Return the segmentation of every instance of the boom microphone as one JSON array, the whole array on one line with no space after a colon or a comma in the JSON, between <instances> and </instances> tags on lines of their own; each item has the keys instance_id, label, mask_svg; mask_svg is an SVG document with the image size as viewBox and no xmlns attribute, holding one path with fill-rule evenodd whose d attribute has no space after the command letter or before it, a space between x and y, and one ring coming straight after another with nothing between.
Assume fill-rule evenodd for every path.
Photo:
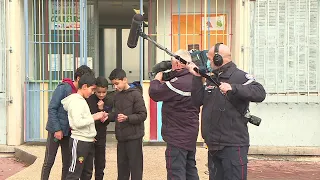
<instances>
[{"instance_id":1,"label":"boom microphone","mask_svg":"<svg viewBox=\"0 0 320 180\"><path fill-rule=\"evenodd\" d=\"M176 58L178 60L182 63L187 65L187 61L186 61L182 58L181 57L174 54L171 51L157 43L156 41L152 39L147 35L141 31L141 27L144 19L142 15L140 14L135 14L133 17L129 35L128 39L127 44L129 48L135 48L137 45L138 39L140 35L142 38L147 40L151 42L155 45L162 50L163 50L169 55ZM198 72L202 77L204 77L215 84L215 85L220 86L220 82L217 81L206 74L206 72L197 68L194 68L194 71Z\"/></svg>"},{"instance_id":2,"label":"boom microphone","mask_svg":"<svg viewBox=\"0 0 320 180\"><path fill-rule=\"evenodd\" d=\"M127 42L127 46L130 48L134 48L138 45L137 44L139 37L139 32L141 29L142 24L144 19L142 15L140 14L135 14L133 17L131 26L130 31Z\"/></svg>"}]
</instances>

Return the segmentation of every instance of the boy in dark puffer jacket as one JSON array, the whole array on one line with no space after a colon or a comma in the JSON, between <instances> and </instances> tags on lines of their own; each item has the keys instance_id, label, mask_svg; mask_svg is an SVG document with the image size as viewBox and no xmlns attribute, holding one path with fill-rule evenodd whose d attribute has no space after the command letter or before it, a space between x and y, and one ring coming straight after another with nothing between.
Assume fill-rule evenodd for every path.
<instances>
[{"instance_id":1,"label":"boy in dark puffer jacket","mask_svg":"<svg viewBox=\"0 0 320 180\"><path fill-rule=\"evenodd\" d=\"M142 180L143 168L143 160L142 143L142 139L144 135L144 122L147 117L147 112L142 94L142 88L136 83L128 84L128 79L127 79L125 71L121 69L114 69L110 74L109 78L117 91L114 97L114 104L116 116L116 125L115 129L116 133L116 139L118 140L117 149L118 180L129 180L130 174L132 180Z\"/></svg>"}]
</instances>

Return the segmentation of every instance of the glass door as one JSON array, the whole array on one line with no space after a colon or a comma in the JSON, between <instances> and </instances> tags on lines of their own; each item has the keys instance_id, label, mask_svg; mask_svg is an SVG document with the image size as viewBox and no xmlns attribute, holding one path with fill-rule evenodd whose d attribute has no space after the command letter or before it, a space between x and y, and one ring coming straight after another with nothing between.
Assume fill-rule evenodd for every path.
<instances>
[{"instance_id":1,"label":"glass door","mask_svg":"<svg viewBox=\"0 0 320 180\"><path fill-rule=\"evenodd\" d=\"M140 74L139 71L140 65L139 67L140 61L140 41L138 41L138 43L137 47L132 49L127 46L127 42L130 30L131 29L122 29L122 67L125 71L127 75L129 82L138 81L139 81Z\"/></svg>"},{"instance_id":2,"label":"glass door","mask_svg":"<svg viewBox=\"0 0 320 180\"><path fill-rule=\"evenodd\" d=\"M103 33L99 36L102 36L103 42L99 45L101 45L100 49L102 52L103 50L102 55L100 62L100 66L101 66L105 67L102 69L103 71L101 74L109 80L108 78L112 70L116 68L117 66L117 45L116 47L117 41L117 32L116 28L106 28L99 32Z\"/></svg>"}]
</instances>

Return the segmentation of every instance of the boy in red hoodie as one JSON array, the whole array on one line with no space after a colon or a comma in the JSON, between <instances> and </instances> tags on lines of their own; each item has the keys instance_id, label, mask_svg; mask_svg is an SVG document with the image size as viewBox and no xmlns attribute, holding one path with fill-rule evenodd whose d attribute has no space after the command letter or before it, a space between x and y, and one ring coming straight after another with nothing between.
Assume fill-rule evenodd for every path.
<instances>
[{"instance_id":1,"label":"boy in red hoodie","mask_svg":"<svg viewBox=\"0 0 320 180\"><path fill-rule=\"evenodd\" d=\"M63 166L61 179L63 180L67 177L68 170L70 163L69 145L70 133L70 129L67 112L64 109L60 101L72 93L77 93L78 86L78 82L81 76L88 73L94 75L94 73L87 65L82 65L75 71L74 76L74 81L68 78L63 79L62 83L59 84L54 91L48 108L48 119L46 127L48 134L45 156L44 162L42 168L41 176L41 180L48 180L50 173L52 167L54 163L58 148L61 146L62 162Z\"/></svg>"}]
</instances>

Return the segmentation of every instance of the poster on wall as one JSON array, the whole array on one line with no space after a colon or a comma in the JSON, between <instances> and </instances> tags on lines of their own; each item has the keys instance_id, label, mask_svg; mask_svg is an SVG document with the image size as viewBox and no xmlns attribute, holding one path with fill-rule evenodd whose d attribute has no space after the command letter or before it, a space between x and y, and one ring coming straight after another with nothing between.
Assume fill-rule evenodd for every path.
<instances>
[{"instance_id":1,"label":"poster on wall","mask_svg":"<svg viewBox=\"0 0 320 180\"><path fill-rule=\"evenodd\" d=\"M60 71L60 54L48 54L48 71Z\"/></svg>"},{"instance_id":2,"label":"poster on wall","mask_svg":"<svg viewBox=\"0 0 320 180\"><path fill-rule=\"evenodd\" d=\"M72 54L63 54L62 57L62 71L73 71L74 65L74 55Z\"/></svg>"},{"instance_id":3,"label":"poster on wall","mask_svg":"<svg viewBox=\"0 0 320 180\"><path fill-rule=\"evenodd\" d=\"M86 65L90 68L93 69L93 58L91 57L87 57ZM85 64L84 58L81 58L77 57L76 59L77 63L77 67L75 68L77 68L82 65Z\"/></svg>"},{"instance_id":4,"label":"poster on wall","mask_svg":"<svg viewBox=\"0 0 320 180\"><path fill-rule=\"evenodd\" d=\"M51 1L51 7L49 10L49 15L50 29L53 30L73 30L80 29L80 15L79 2L77 2L69 0L70 1Z\"/></svg>"},{"instance_id":5,"label":"poster on wall","mask_svg":"<svg viewBox=\"0 0 320 180\"><path fill-rule=\"evenodd\" d=\"M202 17L202 31L206 30L210 31L217 30L225 30L225 16L223 15L218 15L220 16L212 17ZM204 21L207 20L207 22Z\"/></svg>"}]
</instances>

